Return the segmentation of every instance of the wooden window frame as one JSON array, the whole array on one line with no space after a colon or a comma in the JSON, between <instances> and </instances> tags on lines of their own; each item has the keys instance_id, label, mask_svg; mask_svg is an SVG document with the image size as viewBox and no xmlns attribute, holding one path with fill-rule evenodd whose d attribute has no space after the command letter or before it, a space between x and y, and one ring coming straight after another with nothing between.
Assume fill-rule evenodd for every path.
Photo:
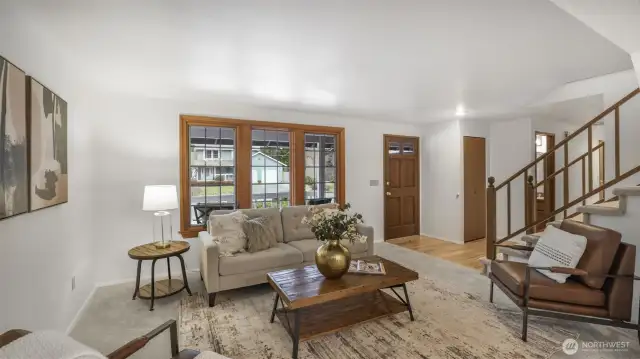
<instances>
[{"instance_id":1,"label":"wooden window frame","mask_svg":"<svg viewBox=\"0 0 640 359\"><path fill-rule=\"evenodd\" d=\"M336 167L338 172L336 180L337 191L335 200L339 203L346 203L345 129L341 127L322 126L288 123L248 120L202 116L190 115L180 115L180 129L179 133L180 173L180 233L184 239L196 237L199 232L203 230L203 226L191 226L190 170L190 154L189 147L190 139L189 126L221 127L234 128L236 133L234 157L236 173L235 178L236 202L239 208L251 208L252 185L251 168L252 129L287 129L290 133L290 147L291 205L305 205L304 195L305 187L304 181L305 173L305 134L311 133L336 135Z\"/></svg>"}]
</instances>

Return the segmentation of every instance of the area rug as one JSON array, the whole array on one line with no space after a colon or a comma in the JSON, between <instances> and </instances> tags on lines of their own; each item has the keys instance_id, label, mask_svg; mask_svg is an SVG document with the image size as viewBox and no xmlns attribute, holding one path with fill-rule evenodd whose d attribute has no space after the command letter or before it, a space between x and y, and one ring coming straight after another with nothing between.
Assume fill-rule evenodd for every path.
<instances>
[{"instance_id":1,"label":"area rug","mask_svg":"<svg viewBox=\"0 0 640 359\"><path fill-rule=\"evenodd\" d=\"M563 340L578 337L575 333L554 324L550 319L533 317L529 319L528 343L522 342L519 337L521 329L521 312L516 309L501 309L483 298L461 291L452 283L438 282L430 278L423 278L407 284L416 320L412 323L407 312L368 322L331 334L300 343L299 359L367 359L398 358L407 359L448 358L467 359L476 358L507 359L530 358L548 358L561 349ZM182 347L214 351L234 359L268 358L272 359L291 358L292 341L278 319L273 323L269 323L274 294L267 285L228 292L227 297L213 308L209 308L203 294L185 298L180 302L179 315L180 343Z\"/></svg>"}]
</instances>

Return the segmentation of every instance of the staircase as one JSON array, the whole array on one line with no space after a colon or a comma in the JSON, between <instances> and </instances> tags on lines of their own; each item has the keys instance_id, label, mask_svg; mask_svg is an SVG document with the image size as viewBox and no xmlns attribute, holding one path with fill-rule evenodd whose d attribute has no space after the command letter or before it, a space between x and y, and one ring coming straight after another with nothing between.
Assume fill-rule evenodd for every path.
<instances>
[{"instance_id":1,"label":"staircase","mask_svg":"<svg viewBox=\"0 0 640 359\"><path fill-rule=\"evenodd\" d=\"M482 260L486 267L490 261L496 259L526 262L531 252L523 249L535 246L541 233L535 233L534 229L547 225L559 226L563 219L570 219L616 230L623 234L623 241L640 246L640 186L623 186L620 182L640 172L640 164L622 173L620 162L620 109L631 99L638 96L640 89L636 89L567 137L546 153L525 166L500 184L496 185L494 177L489 177L487 191L486 244L486 257ZM602 144L593 147L592 133L594 125L603 123L603 121L613 121L614 138L613 143L605 143L608 151L615 151L614 164L605 164L614 168L614 177L594 188L593 179L594 174L593 163L594 153ZM539 185L547 187L553 184L563 186L563 205L554 210L545 218L536 218L536 189ZM556 171L539 182L534 182L533 174L537 172L538 166L546 166L546 158L559 151L564 151L564 164ZM497 220L498 191L506 191L506 235L498 239ZM512 214L511 207L516 196L524 196L524 225L519 228L512 228ZM570 187L569 172L573 165L581 165L582 182L579 191L582 195L570 200L569 193L576 191ZM586 135L588 139L585 153L570 162L568 156L570 144L577 136ZM587 204L587 200L612 188L614 197L606 201L600 200L593 204ZM523 194L511 188L525 189ZM562 174L562 182L554 179ZM524 181L524 188L521 183L515 181Z\"/></svg>"}]
</instances>

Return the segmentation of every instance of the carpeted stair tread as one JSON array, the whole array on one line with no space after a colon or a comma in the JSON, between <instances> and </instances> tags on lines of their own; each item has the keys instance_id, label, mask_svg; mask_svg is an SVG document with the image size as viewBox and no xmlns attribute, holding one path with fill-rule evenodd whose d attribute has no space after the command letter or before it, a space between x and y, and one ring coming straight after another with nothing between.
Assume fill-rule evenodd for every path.
<instances>
[{"instance_id":1,"label":"carpeted stair tread","mask_svg":"<svg viewBox=\"0 0 640 359\"><path fill-rule=\"evenodd\" d=\"M628 186L624 187L618 187L613 190L613 194L617 196L623 196L621 195L628 196L640 196L640 186Z\"/></svg>"},{"instance_id":2,"label":"carpeted stair tread","mask_svg":"<svg viewBox=\"0 0 640 359\"><path fill-rule=\"evenodd\" d=\"M611 205L604 206L600 204L595 205L591 205L581 206L577 208L578 212L589 214L594 214L606 216L621 216L625 213L624 209L619 206L617 202L609 202L614 203L615 207L611 207Z\"/></svg>"}]
</instances>

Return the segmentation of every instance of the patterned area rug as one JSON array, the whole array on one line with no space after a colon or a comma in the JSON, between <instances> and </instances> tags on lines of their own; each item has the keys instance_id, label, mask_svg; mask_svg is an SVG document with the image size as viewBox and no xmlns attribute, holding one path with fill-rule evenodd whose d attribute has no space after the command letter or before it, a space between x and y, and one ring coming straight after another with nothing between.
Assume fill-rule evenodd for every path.
<instances>
[{"instance_id":1,"label":"patterned area rug","mask_svg":"<svg viewBox=\"0 0 640 359\"><path fill-rule=\"evenodd\" d=\"M501 309L488 302L487 298L479 298L448 284L422 278L407 285L416 320L412 323L407 312L368 322L331 334L300 343L299 359L366 359L399 358L407 359L444 358L468 359L475 358L507 359L530 358L548 358L561 349L562 342L568 338L578 338L574 332L558 326L546 318L529 317L528 343L519 339L521 328L521 312L516 309ZM207 307L205 297L200 295L184 298L180 304L179 323L181 347L214 351L234 359L268 358L272 359L291 358L291 339L277 318L273 324L269 323L274 294L267 285L226 292L224 300L212 308Z\"/></svg>"}]
</instances>

